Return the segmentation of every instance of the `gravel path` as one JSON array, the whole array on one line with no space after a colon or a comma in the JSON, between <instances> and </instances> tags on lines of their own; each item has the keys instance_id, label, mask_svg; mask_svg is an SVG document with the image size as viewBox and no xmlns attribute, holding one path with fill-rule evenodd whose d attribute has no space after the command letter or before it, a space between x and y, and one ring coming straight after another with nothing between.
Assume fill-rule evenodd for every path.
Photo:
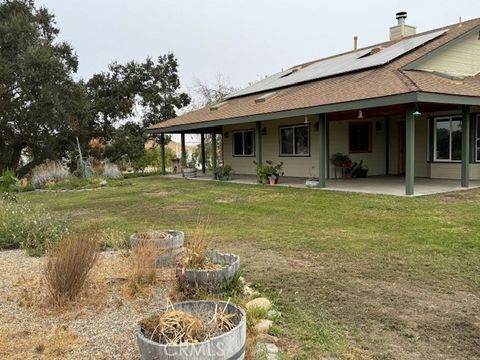
<instances>
[{"instance_id":1,"label":"gravel path","mask_svg":"<svg viewBox=\"0 0 480 360\"><path fill-rule=\"evenodd\" d=\"M81 297L76 303L62 309L56 308L51 304L42 279L42 266L44 259L27 257L22 250L0 251L0 268L2 272L0 279L0 358L27 359L31 358L40 359L140 359L133 334L136 323L141 319L161 309L165 304L173 284L164 273L164 280L154 287L146 290L132 298L128 293L126 281L128 260L124 252L107 251L103 252Z\"/></svg>"}]
</instances>

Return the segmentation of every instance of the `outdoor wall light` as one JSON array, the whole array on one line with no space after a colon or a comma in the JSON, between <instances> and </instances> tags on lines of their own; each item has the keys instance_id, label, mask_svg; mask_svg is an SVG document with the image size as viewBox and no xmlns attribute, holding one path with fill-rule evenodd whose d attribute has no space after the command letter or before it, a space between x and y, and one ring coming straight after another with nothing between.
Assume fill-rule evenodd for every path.
<instances>
[{"instance_id":1,"label":"outdoor wall light","mask_svg":"<svg viewBox=\"0 0 480 360\"><path fill-rule=\"evenodd\" d=\"M261 132L263 136L267 135L267 129L266 128L262 128Z\"/></svg>"},{"instance_id":2,"label":"outdoor wall light","mask_svg":"<svg viewBox=\"0 0 480 360\"><path fill-rule=\"evenodd\" d=\"M415 118L416 117L421 115L421 113L418 108L418 104L414 105L416 106L416 111L412 114Z\"/></svg>"},{"instance_id":3,"label":"outdoor wall light","mask_svg":"<svg viewBox=\"0 0 480 360\"><path fill-rule=\"evenodd\" d=\"M382 125L380 121L376 121L375 126L377 131L381 131L382 129Z\"/></svg>"},{"instance_id":4,"label":"outdoor wall light","mask_svg":"<svg viewBox=\"0 0 480 360\"><path fill-rule=\"evenodd\" d=\"M363 111L361 110L359 110L358 114L357 119L363 119L364 118Z\"/></svg>"},{"instance_id":5,"label":"outdoor wall light","mask_svg":"<svg viewBox=\"0 0 480 360\"><path fill-rule=\"evenodd\" d=\"M224 134L224 138L228 138L229 137L229 133L227 130Z\"/></svg>"},{"instance_id":6,"label":"outdoor wall light","mask_svg":"<svg viewBox=\"0 0 480 360\"><path fill-rule=\"evenodd\" d=\"M317 121L314 125L314 129L317 131L319 131L319 121Z\"/></svg>"}]
</instances>

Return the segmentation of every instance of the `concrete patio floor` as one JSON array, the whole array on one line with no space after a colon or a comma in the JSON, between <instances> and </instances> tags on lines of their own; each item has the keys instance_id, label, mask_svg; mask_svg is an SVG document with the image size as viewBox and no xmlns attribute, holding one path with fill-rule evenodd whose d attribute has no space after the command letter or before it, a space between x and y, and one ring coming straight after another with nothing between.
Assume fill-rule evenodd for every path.
<instances>
[{"instance_id":1,"label":"concrete patio floor","mask_svg":"<svg viewBox=\"0 0 480 360\"><path fill-rule=\"evenodd\" d=\"M405 196L405 181L403 177L399 176L371 176L373 177L350 179L333 179L327 180L327 187L322 189L316 188L312 188L312 190L319 191L338 191L358 193L399 196ZM460 180L433 179L425 178L415 178L415 194L412 196L422 196L450 192L468 190L460 186ZM278 186L305 188L305 178L289 177L281 177ZM234 174L229 182L241 184L258 185L256 175L246 175ZM192 178L193 181L208 181L212 180L211 174L203 174L199 171L196 178ZM469 189L480 187L480 181L470 181L470 185ZM182 178L180 174L166 175L169 177Z\"/></svg>"}]
</instances>

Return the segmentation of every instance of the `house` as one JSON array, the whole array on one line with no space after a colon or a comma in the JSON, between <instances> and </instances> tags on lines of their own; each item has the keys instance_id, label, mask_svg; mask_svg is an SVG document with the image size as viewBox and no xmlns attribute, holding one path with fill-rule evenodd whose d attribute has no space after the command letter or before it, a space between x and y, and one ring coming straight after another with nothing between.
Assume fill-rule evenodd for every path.
<instances>
[{"instance_id":1,"label":"house","mask_svg":"<svg viewBox=\"0 0 480 360\"><path fill-rule=\"evenodd\" d=\"M255 174L254 159L259 163L266 160L283 161L285 175L295 177L318 176L320 188L326 186L327 180L336 177L336 170L329 159L336 153L346 154L355 162L363 161L368 167L368 176L396 175L405 177L405 194L414 194L415 178L442 179L458 179L463 187L469 187L469 180L480 180L480 18L417 34L415 27L406 24L407 13L401 12L396 15L398 23L390 28L390 39L382 43L359 49L355 45L352 51L294 66L264 79L229 96L220 103L194 111L155 125L146 131L157 134L180 133L183 140L186 133L208 133L221 134L223 141L223 160L239 174Z\"/></svg>"}]
</instances>

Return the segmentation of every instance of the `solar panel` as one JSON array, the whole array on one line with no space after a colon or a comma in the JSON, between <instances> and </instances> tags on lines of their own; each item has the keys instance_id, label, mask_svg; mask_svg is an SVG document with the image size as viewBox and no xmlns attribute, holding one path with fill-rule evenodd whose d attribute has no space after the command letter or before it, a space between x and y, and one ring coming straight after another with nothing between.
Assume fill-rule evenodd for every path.
<instances>
[{"instance_id":1,"label":"solar panel","mask_svg":"<svg viewBox=\"0 0 480 360\"><path fill-rule=\"evenodd\" d=\"M371 53L375 47L372 47L315 62L297 70L290 69L277 73L262 80L246 88L233 93L227 97L227 99L293 85L304 82L328 77L379 66L383 65L428 42L446 33L449 30L443 30L402 40L385 48L381 48L378 52Z\"/></svg>"}]
</instances>

